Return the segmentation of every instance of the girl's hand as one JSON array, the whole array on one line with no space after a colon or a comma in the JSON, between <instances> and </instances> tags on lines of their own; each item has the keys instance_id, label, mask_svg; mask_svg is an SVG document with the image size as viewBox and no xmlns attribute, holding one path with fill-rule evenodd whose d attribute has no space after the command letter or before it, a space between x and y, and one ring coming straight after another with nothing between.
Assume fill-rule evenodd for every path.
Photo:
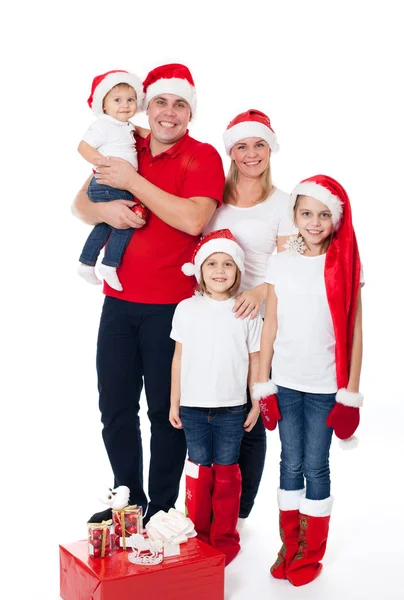
<instances>
[{"instance_id":1,"label":"girl's hand","mask_svg":"<svg viewBox=\"0 0 404 600\"><path fill-rule=\"evenodd\" d=\"M170 410L169 416L169 420L172 426L177 429L181 429L183 428L181 420L179 414L179 407L171 407Z\"/></svg>"},{"instance_id":2,"label":"girl's hand","mask_svg":"<svg viewBox=\"0 0 404 600\"><path fill-rule=\"evenodd\" d=\"M252 407L247 416L246 420L243 425L244 428L246 432L250 432L252 430L256 423L260 412L259 404L255 402L254 401Z\"/></svg>"},{"instance_id":3,"label":"girl's hand","mask_svg":"<svg viewBox=\"0 0 404 600\"><path fill-rule=\"evenodd\" d=\"M263 301L261 292L254 288L253 289L244 291L237 296L235 305L233 309L235 313L236 318L244 319L249 316L254 319L258 314L260 310Z\"/></svg>"}]
</instances>

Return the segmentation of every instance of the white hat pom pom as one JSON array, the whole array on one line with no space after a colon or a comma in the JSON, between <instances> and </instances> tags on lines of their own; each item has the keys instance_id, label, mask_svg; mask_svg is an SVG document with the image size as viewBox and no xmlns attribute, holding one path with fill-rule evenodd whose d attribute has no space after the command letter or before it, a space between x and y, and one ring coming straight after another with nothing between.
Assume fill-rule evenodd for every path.
<instances>
[{"instance_id":1,"label":"white hat pom pom","mask_svg":"<svg viewBox=\"0 0 404 600\"><path fill-rule=\"evenodd\" d=\"M194 276L196 273L195 265L192 263L188 262L183 265L181 269L184 274L188 276Z\"/></svg>"},{"instance_id":2,"label":"white hat pom pom","mask_svg":"<svg viewBox=\"0 0 404 600\"><path fill-rule=\"evenodd\" d=\"M357 448L359 444L359 440L356 436L352 436L344 440L340 440L339 443L340 447L344 450L351 450Z\"/></svg>"}]
</instances>

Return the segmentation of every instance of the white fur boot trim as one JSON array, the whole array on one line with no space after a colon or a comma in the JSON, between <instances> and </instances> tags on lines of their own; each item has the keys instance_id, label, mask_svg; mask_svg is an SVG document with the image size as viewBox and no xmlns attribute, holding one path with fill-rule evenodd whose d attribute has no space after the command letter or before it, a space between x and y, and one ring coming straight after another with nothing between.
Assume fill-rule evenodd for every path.
<instances>
[{"instance_id":1,"label":"white fur boot trim","mask_svg":"<svg viewBox=\"0 0 404 600\"><path fill-rule=\"evenodd\" d=\"M266 397L277 393L277 386L270 379L265 382L257 382L253 384L253 389L252 398L255 400L259 400Z\"/></svg>"},{"instance_id":2,"label":"white fur boot trim","mask_svg":"<svg viewBox=\"0 0 404 600\"><path fill-rule=\"evenodd\" d=\"M359 439L355 436L354 435L344 440L339 440L339 444L342 449L345 450L351 450L357 448L359 444Z\"/></svg>"},{"instance_id":3,"label":"white fur boot trim","mask_svg":"<svg viewBox=\"0 0 404 600\"><path fill-rule=\"evenodd\" d=\"M346 406L359 408L363 406L363 401L364 399L362 394L360 393L349 392L346 388L342 388L337 391L336 397L336 401Z\"/></svg>"},{"instance_id":4,"label":"white fur boot trim","mask_svg":"<svg viewBox=\"0 0 404 600\"><path fill-rule=\"evenodd\" d=\"M279 509L283 511L298 510L300 506L300 501L305 495L305 488L298 490L285 490L278 488L277 492L278 502Z\"/></svg>"},{"instance_id":5,"label":"white fur boot trim","mask_svg":"<svg viewBox=\"0 0 404 600\"><path fill-rule=\"evenodd\" d=\"M317 517L321 517L330 516L334 499L332 495L327 498L322 500L314 500L303 498L301 500L299 509L301 514Z\"/></svg>"}]
</instances>

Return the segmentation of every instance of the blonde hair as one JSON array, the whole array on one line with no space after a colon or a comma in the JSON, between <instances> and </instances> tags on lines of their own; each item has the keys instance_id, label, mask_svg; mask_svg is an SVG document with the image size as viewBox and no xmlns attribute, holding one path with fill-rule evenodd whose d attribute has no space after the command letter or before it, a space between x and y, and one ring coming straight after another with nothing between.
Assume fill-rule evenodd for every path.
<instances>
[{"instance_id":1,"label":"blonde hair","mask_svg":"<svg viewBox=\"0 0 404 600\"><path fill-rule=\"evenodd\" d=\"M241 283L241 272L238 266L236 264L236 276L234 282L231 287L227 291L228 295L229 293L229 298L233 297L238 291ZM205 259L201 266L201 277L200 282L198 287L198 291L205 294L210 295L209 291L207 289L206 284L203 278L202 268L205 263L210 257L211 255ZM235 260L232 258L233 262Z\"/></svg>"},{"instance_id":2,"label":"blonde hair","mask_svg":"<svg viewBox=\"0 0 404 600\"><path fill-rule=\"evenodd\" d=\"M226 177L224 190L223 203L229 203L237 201L237 186L239 178L239 172L234 160L232 160L229 171ZM263 201L267 198L274 187L272 181L270 161L270 157L269 155L268 165L260 177L261 194L256 202L257 204Z\"/></svg>"},{"instance_id":3,"label":"blonde hair","mask_svg":"<svg viewBox=\"0 0 404 600\"><path fill-rule=\"evenodd\" d=\"M323 254L324 254L328 249L331 243L333 236L334 232L334 228L331 232L323 242L320 249L322 255ZM302 196L302 194L298 195L297 195L295 204L293 210L294 223L296 223L296 214L298 206L299 201ZM297 236L297 239L301 238L304 242L304 239L300 232L299 232Z\"/></svg>"}]
</instances>

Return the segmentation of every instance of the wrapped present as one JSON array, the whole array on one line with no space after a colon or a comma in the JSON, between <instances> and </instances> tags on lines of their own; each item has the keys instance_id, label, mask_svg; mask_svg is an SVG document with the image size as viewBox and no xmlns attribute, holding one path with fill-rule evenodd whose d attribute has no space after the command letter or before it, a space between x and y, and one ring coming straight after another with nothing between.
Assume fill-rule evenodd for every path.
<instances>
[{"instance_id":1,"label":"wrapped present","mask_svg":"<svg viewBox=\"0 0 404 600\"><path fill-rule=\"evenodd\" d=\"M112 513L114 525L115 544L118 548L127 549L127 538L134 534L142 533L142 508L134 505L119 509L113 509Z\"/></svg>"},{"instance_id":2,"label":"wrapped present","mask_svg":"<svg viewBox=\"0 0 404 600\"><path fill-rule=\"evenodd\" d=\"M87 523L88 533L88 554L95 558L103 558L110 555L112 546L111 541L111 530L112 520L111 520L100 523Z\"/></svg>"},{"instance_id":3,"label":"wrapped present","mask_svg":"<svg viewBox=\"0 0 404 600\"><path fill-rule=\"evenodd\" d=\"M134 598L152 600L206 600L224 600L224 574L225 556L217 550L193 537L186 543L180 545L180 555L166 558L159 564L148 565L131 563L128 558L129 553L118 550L104 560L99 560L87 555L87 542L83 541L60 546L60 595L63 600L116 600L120 598Z\"/></svg>"},{"instance_id":4,"label":"wrapped present","mask_svg":"<svg viewBox=\"0 0 404 600\"><path fill-rule=\"evenodd\" d=\"M168 512L160 511L153 515L146 526L146 530L148 535L151 540L160 540L174 544L181 544L188 541L188 539L197 535L192 521L178 510L171 508Z\"/></svg>"}]
</instances>

